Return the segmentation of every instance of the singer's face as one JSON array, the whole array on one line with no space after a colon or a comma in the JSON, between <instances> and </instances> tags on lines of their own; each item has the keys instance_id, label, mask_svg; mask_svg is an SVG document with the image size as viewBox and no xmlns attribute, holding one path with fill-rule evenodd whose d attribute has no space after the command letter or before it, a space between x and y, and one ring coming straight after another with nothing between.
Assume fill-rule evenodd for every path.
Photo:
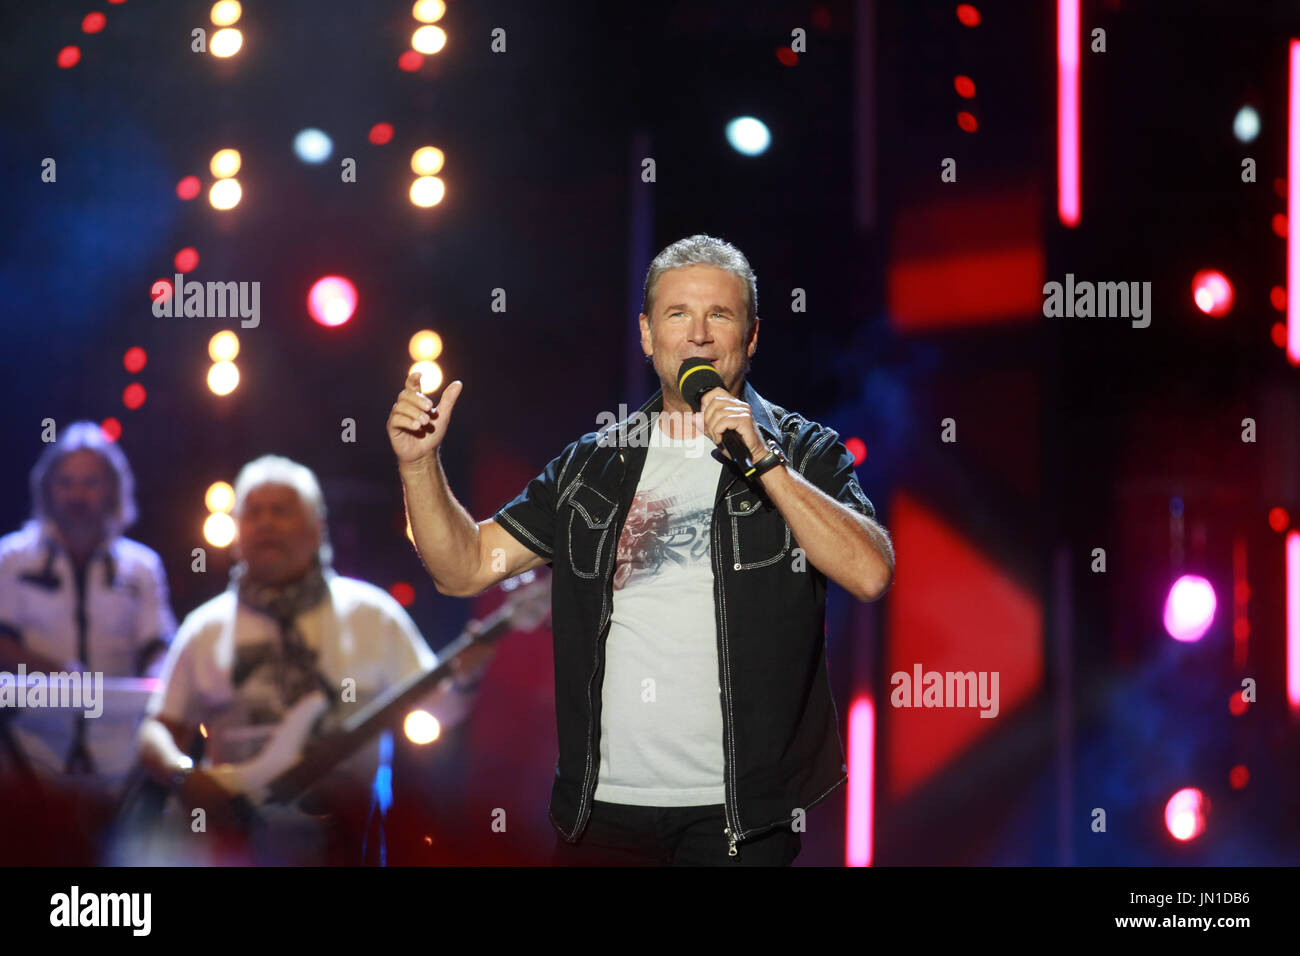
<instances>
[{"instance_id":1,"label":"singer's face","mask_svg":"<svg viewBox=\"0 0 1300 956\"><path fill-rule=\"evenodd\" d=\"M758 320L748 329L744 283L738 276L714 266L695 265L666 271L660 276L650 305L653 315L640 314L643 353L653 357L653 363L664 390L665 408L686 408L676 384L680 364L688 358L703 357L711 361L731 394L738 396L757 344Z\"/></svg>"},{"instance_id":2,"label":"singer's face","mask_svg":"<svg viewBox=\"0 0 1300 956\"><path fill-rule=\"evenodd\" d=\"M311 567L320 544L320 531L314 517L293 487L281 484L267 483L251 489L245 496L238 519L237 554L247 562L249 578L260 584L282 586L303 576Z\"/></svg>"}]
</instances>

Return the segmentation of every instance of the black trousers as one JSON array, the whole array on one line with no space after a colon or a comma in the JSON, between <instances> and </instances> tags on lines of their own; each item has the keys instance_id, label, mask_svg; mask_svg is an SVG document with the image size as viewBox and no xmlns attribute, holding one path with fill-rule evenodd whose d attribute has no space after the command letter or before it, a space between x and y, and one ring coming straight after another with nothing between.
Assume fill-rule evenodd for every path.
<instances>
[{"instance_id":1,"label":"black trousers","mask_svg":"<svg viewBox=\"0 0 1300 956\"><path fill-rule=\"evenodd\" d=\"M558 866L789 866L801 850L801 835L787 827L779 827L737 844L735 856L730 856L723 806L661 807L628 805L595 801L586 827L577 844L570 844L557 834L551 864Z\"/></svg>"}]
</instances>

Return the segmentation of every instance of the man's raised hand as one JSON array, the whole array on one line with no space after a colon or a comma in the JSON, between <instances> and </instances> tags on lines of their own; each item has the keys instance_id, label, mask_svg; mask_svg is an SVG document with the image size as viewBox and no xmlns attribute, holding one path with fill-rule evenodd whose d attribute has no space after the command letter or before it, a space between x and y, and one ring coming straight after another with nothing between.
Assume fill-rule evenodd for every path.
<instances>
[{"instance_id":1,"label":"man's raised hand","mask_svg":"<svg viewBox=\"0 0 1300 956\"><path fill-rule=\"evenodd\" d=\"M399 464L413 464L432 457L446 435L455 403L464 387L460 380L450 383L443 391L437 407L419 389L420 373L412 372L392 408L387 424L387 431Z\"/></svg>"}]
</instances>

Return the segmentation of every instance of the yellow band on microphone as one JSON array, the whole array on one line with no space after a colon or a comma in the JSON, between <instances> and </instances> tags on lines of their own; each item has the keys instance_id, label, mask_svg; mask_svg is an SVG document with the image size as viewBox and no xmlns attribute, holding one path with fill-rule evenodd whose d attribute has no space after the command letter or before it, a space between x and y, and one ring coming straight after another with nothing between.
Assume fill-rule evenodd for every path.
<instances>
[{"instance_id":1,"label":"yellow band on microphone","mask_svg":"<svg viewBox=\"0 0 1300 956\"><path fill-rule=\"evenodd\" d=\"M706 368L717 374L716 370L712 365L706 364L702 364L693 367L680 377L679 384L679 391L685 394L684 386L687 379L690 375L698 371Z\"/></svg>"}]
</instances>

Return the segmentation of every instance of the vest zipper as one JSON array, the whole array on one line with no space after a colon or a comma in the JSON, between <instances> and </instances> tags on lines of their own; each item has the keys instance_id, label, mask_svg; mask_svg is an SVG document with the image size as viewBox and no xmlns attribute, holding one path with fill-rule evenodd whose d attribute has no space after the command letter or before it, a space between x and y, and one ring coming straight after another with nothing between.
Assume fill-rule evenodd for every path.
<instances>
[{"instance_id":1,"label":"vest zipper","mask_svg":"<svg viewBox=\"0 0 1300 956\"><path fill-rule=\"evenodd\" d=\"M735 478L724 488L721 500L717 501L711 521L710 547L715 579L715 621L719 659L719 673L723 696L722 709L724 728L724 817L726 825L723 831L728 843L728 857L738 856L737 845L739 834L734 825L735 815L732 809L735 801L730 784L730 774L735 761L734 740L729 719L731 708L731 690L727 654L725 607L722 591L725 587L717 529L717 520L719 504L726 499L726 494Z\"/></svg>"}]
</instances>

